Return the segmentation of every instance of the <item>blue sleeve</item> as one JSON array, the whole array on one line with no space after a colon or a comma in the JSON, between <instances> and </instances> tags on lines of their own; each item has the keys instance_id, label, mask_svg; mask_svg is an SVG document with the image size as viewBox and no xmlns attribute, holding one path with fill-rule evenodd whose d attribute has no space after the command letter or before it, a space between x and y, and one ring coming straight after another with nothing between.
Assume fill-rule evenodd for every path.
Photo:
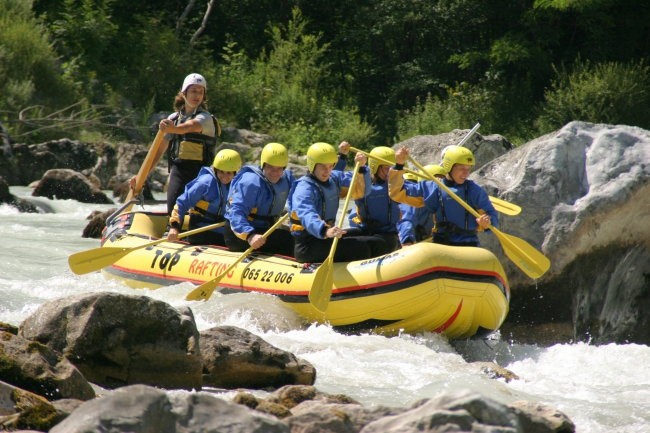
<instances>
[{"instance_id":1,"label":"blue sleeve","mask_svg":"<svg viewBox=\"0 0 650 433\"><path fill-rule=\"evenodd\" d=\"M213 177L209 175L200 175L187 184L184 191L177 199L176 204L178 208L178 213L181 220L198 201L202 199L208 194Z\"/></svg>"},{"instance_id":2,"label":"blue sleeve","mask_svg":"<svg viewBox=\"0 0 650 433\"><path fill-rule=\"evenodd\" d=\"M292 211L296 213L302 225L308 233L317 238L323 238L323 230L326 225L317 210L321 208L322 204L319 192L308 182L297 182L293 196L292 204L293 206Z\"/></svg>"},{"instance_id":3,"label":"blue sleeve","mask_svg":"<svg viewBox=\"0 0 650 433\"><path fill-rule=\"evenodd\" d=\"M415 243L416 239L415 232L415 208L411 206L406 204L400 203L399 206L401 217L397 224L398 234L399 240L401 244L408 243Z\"/></svg>"},{"instance_id":4,"label":"blue sleeve","mask_svg":"<svg viewBox=\"0 0 650 433\"><path fill-rule=\"evenodd\" d=\"M333 170L344 171L347 165L347 156L341 155L339 155L338 159L335 165L334 166Z\"/></svg>"},{"instance_id":5,"label":"blue sleeve","mask_svg":"<svg viewBox=\"0 0 650 433\"><path fill-rule=\"evenodd\" d=\"M365 192L364 197L368 197L371 194L372 190L372 181L369 168L366 166L360 168L361 171L360 174L363 174L364 178L365 188Z\"/></svg>"},{"instance_id":6,"label":"blue sleeve","mask_svg":"<svg viewBox=\"0 0 650 433\"><path fill-rule=\"evenodd\" d=\"M498 213L489 199L489 196L481 186L472 181L471 198L472 196L472 206L477 209L481 209L485 211L490 217L491 225L498 228L499 224Z\"/></svg>"},{"instance_id":7,"label":"blue sleeve","mask_svg":"<svg viewBox=\"0 0 650 433\"><path fill-rule=\"evenodd\" d=\"M248 219L252 209L257 205L259 198L262 194L261 181L257 175L253 173L244 173L241 179L232 186L229 195L229 205L227 215L229 222L234 233L239 234L249 233L255 230L250 223Z\"/></svg>"}]
</instances>

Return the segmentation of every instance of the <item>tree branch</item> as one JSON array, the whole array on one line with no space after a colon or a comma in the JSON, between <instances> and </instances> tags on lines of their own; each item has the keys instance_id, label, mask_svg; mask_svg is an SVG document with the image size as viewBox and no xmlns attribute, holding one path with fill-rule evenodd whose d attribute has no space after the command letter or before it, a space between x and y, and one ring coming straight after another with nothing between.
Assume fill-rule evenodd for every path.
<instances>
[{"instance_id":1,"label":"tree branch","mask_svg":"<svg viewBox=\"0 0 650 433\"><path fill-rule=\"evenodd\" d=\"M201 25L193 35L190 40L190 45L192 45L199 36L204 32L207 27L207 22L212 12L215 2L215 0L210 0L207 6Z\"/></svg>"},{"instance_id":2,"label":"tree branch","mask_svg":"<svg viewBox=\"0 0 650 433\"><path fill-rule=\"evenodd\" d=\"M183 23L187 17L194 7L196 0L189 0L183 12L179 18L178 18L176 26L176 35L178 36L179 33Z\"/></svg>"}]
</instances>

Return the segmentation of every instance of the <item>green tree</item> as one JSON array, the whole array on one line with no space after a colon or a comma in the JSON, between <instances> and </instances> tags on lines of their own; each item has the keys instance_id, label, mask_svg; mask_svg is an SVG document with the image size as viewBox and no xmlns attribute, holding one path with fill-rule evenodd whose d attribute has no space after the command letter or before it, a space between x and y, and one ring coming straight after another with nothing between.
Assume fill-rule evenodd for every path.
<instances>
[{"instance_id":1,"label":"green tree","mask_svg":"<svg viewBox=\"0 0 650 433\"><path fill-rule=\"evenodd\" d=\"M320 43L319 36L306 33L306 22L299 11L295 8L292 20L285 26L271 26L268 31L271 41L270 48L262 52L256 60L250 60L243 51L236 51L232 44L226 46L224 59L228 62L221 67L217 78L221 95L219 111L226 113L236 113L235 117L228 117L242 127L248 127L268 133L296 150L304 150L315 141L336 141L345 138L353 141L358 145L366 145L374 133L372 128L361 120L352 105L341 105L326 96L326 89L322 87L323 79L328 75L329 65L325 58L328 46Z\"/></svg>"},{"instance_id":2,"label":"green tree","mask_svg":"<svg viewBox=\"0 0 650 433\"><path fill-rule=\"evenodd\" d=\"M31 1L21 0L0 0L0 77L0 92L3 96L0 100L0 115L2 120L6 122L13 135L18 136L33 127L17 119L17 112L30 106L34 107L30 114L38 113L39 118L47 113L71 103L77 98L73 86L61 75L54 50L50 44L47 31L33 15Z\"/></svg>"},{"instance_id":3,"label":"green tree","mask_svg":"<svg viewBox=\"0 0 650 433\"><path fill-rule=\"evenodd\" d=\"M559 70L555 81L546 93L541 115L536 119L540 132L545 133L559 128L573 120L579 120L597 123L624 124L639 126L643 128L650 128L650 113L647 108L650 104L650 67L643 61L632 64L624 64L616 62L609 62L596 64L587 61L579 63L571 72Z\"/></svg>"}]
</instances>

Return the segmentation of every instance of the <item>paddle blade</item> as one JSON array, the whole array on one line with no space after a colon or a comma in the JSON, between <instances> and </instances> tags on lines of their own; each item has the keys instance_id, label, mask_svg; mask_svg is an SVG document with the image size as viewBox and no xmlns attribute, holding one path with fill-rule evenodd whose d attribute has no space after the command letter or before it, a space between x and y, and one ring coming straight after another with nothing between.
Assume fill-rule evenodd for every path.
<instances>
[{"instance_id":1,"label":"paddle blade","mask_svg":"<svg viewBox=\"0 0 650 433\"><path fill-rule=\"evenodd\" d=\"M521 213L521 207L513 203L491 196L489 198L495 209L498 212L511 216L515 216Z\"/></svg>"},{"instance_id":2,"label":"paddle blade","mask_svg":"<svg viewBox=\"0 0 650 433\"><path fill-rule=\"evenodd\" d=\"M329 303L332 291L333 281L333 263L332 256L329 256L319 267L315 273L313 279L314 282L310 290L308 297L310 302L315 308L321 312L325 311Z\"/></svg>"},{"instance_id":3,"label":"paddle blade","mask_svg":"<svg viewBox=\"0 0 650 433\"><path fill-rule=\"evenodd\" d=\"M186 295L185 300L190 301L208 300L212 295L218 284L226 273L214 279L208 281L200 285L194 289Z\"/></svg>"},{"instance_id":4,"label":"paddle blade","mask_svg":"<svg viewBox=\"0 0 650 433\"><path fill-rule=\"evenodd\" d=\"M99 247L94 249L84 251L73 254L68 257L69 268L76 274L80 275L96 271L113 264L113 263L129 253L133 248L113 247Z\"/></svg>"},{"instance_id":5,"label":"paddle blade","mask_svg":"<svg viewBox=\"0 0 650 433\"><path fill-rule=\"evenodd\" d=\"M532 246L522 239L506 234L495 228L491 227L492 232L497 236L500 241L505 253L513 263L519 267L525 274L534 279L540 278L543 274L547 272L551 263L549 259Z\"/></svg>"}]
</instances>

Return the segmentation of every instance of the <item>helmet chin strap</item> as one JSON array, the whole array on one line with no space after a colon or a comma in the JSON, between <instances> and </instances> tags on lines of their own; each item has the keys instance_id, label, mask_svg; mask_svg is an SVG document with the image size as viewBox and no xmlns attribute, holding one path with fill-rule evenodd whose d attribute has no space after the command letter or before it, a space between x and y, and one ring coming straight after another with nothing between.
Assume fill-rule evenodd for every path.
<instances>
[{"instance_id":1,"label":"helmet chin strap","mask_svg":"<svg viewBox=\"0 0 650 433\"><path fill-rule=\"evenodd\" d=\"M186 109L186 112L191 112L193 113L198 108L198 104L197 106L194 106L189 102L185 93L182 93L185 103L184 105Z\"/></svg>"}]
</instances>

